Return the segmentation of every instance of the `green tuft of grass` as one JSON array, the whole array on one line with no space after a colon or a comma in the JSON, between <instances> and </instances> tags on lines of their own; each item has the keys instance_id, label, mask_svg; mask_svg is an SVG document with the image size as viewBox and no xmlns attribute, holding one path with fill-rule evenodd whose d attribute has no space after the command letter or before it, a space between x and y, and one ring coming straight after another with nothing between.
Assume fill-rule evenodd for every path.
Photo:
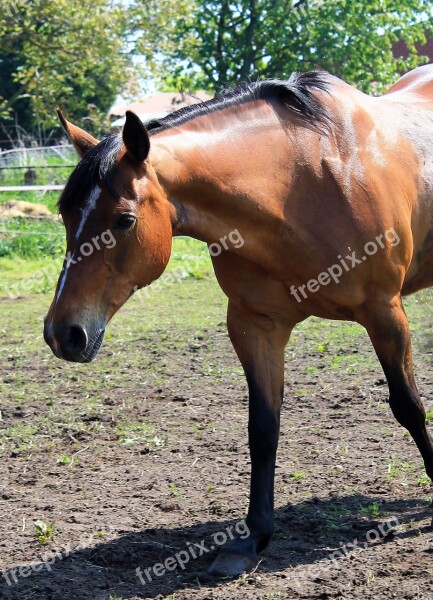
<instances>
[{"instance_id":1,"label":"green tuft of grass","mask_svg":"<svg viewBox=\"0 0 433 600\"><path fill-rule=\"evenodd\" d=\"M0 446L3 446L2 450L7 448L19 454L29 451L33 446L34 436L38 431L38 427L34 425L18 423L0 430Z\"/></svg>"},{"instance_id":2,"label":"green tuft of grass","mask_svg":"<svg viewBox=\"0 0 433 600\"><path fill-rule=\"evenodd\" d=\"M423 486L430 486L432 482L430 478L426 475L422 475L418 480L418 485Z\"/></svg>"},{"instance_id":3,"label":"green tuft of grass","mask_svg":"<svg viewBox=\"0 0 433 600\"><path fill-rule=\"evenodd\" d=\"M380 506L377 502L374 502L366 506L364 506L360 505L359 509L359 513L364 516L367 516L376 518L380 516L381 515L381 511Z\"/></svg>"},{"instance_id":4,"label":"green tuft of grass","mask_svg":"<svg viewBox=\"0 0 433 600\"><path fill-rule=\"evenodd\" d=\"M430 410L426 412L426 414L425 421L428 426L433 418L433 410Z\"/></svg>"},{"instance_id":5,"label":"green tuft of grass","mask_svg":"<svg viewBox=\"0 0 433 600\"><path fill-rule=\"evenodd\" d=\"M171 483L171 493L176 497L180 499L184 498L179 487L177 484L173 483L172 485Z\"/></svg>"},{"instance_id":6,"label":"green tuft of grass","mask_svg":"<svg viewBox=\"0 0 433 600\"><path fill-rule=\"evenodd\" d=\"M414 468L409 462L405 461L396 458L392 458L388 466L388 474L387 478L390 480L400 477L404 477L408 473L414 470Z\"/></svg>"},{"instance_id":7,"label":"green tuft of grass","mask_svg":"<svg viewBox=\"0 0 433 600\"><path fill-rule=\"evenodd\" d=\"M36 520L34 523L35 531L36 538L39 543L43 545L47 545L51 541L54 536L54 528L52 524L46 523L40 520Z\"/></svg>"},{"instance_id":8,"label":"green tuft of grass","mask_svg":"<svg viewBox=\"0 0 433 600\"><path fill-rule=\"evenodd\" d=\"M342 530L347 530L351 529L351 524L346 520L351 517L351 513L345 509L341 509L335 506L331 506L329 510L325 513L324 518L325 523L324 525L324 529L330 531Z\"/></svg>"},{"instance_id":9,"label":"green tuft of grass","mask_svg":"<svg viewBox=\"0 0 433 600\"><path fill-rule=\"evenodd\" d=\"M157 435L156 436L154 428L151 424L140 422L127 422L125 421L118 424L115 429L120 444L128 446L132 446L136 444L144 444L146 448L162 447L166 445L166 439Z\"/></svg>"},{"instance_id":10,"label":"green tuft of grass","mask_svg":"<svg viewBox=\"0 0 433 600\"><path fill-rule=\"evenodd\" d=\"M289 477L292 479L296 481L298 481L303 479L307 476L306 475L304 472L295 470L291 476Z\"/></svg>"}]
</instances>

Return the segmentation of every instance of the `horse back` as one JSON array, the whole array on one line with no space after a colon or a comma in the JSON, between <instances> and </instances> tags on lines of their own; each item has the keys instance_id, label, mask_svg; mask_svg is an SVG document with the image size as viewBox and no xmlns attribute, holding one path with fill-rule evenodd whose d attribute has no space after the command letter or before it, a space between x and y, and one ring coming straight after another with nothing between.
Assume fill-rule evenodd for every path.
<instances>
[{"instance_id":1,"label":"horse back","mask_svg":"<svg viewBox=\"0 0 433 600\"><path fill-rule=\"evenodd\" d=\"M384 96L388 98L393 95L397 97L393 98L398 100L397 96L409 94L416 96L425 101L433 101L433 64L428 64L417 68L407 73L399 79L396 83L391 86Z\"/></svg>"}]
</instances>

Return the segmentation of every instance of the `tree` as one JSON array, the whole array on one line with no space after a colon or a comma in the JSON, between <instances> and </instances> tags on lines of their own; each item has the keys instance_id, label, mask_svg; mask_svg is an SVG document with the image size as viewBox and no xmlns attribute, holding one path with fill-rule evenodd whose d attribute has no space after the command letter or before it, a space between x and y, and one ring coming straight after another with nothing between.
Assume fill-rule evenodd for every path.
<instances>
[{"instance_id":1,"label":"tree","mask_svg":"<svg viewBox=\"0 0 433 600\"><path fill-rule=\"evenodd\" d=\"M432 33L432 13L431 2L426 0L297 0L236 0L216 0L201 2L188 2L179 18L172 12L164 31L166 38L170 40L159 66L165 80L180 88L187 83L194 87L206 87L217 90L244 80L267 77L285 78L295 69L305 70L324 68L367 91L382 88L395 80L398 72L404 72L426 61L416 53L416 42L425 43L425 36ZM396 59L393 55L393 42L405 40L409 53L409 59ZM166 11L167 1L160 0Z\"/></svg>"},{"instance_id":2,"label":"tree","mask_svg":"<svg viewBox=\"0 0 433 600\"><path fill-rule=\"evenodd\" d=\"M124 85L132 76L132 67L128 43L129 24L124 5L117 1L105 0L17 0L3 3L5 8L0 15L0 116L3 124L17 124L29 131L37 126L50 127L58 124L54 107L61 106L70 118L81 120L86 117L89 121L87 128L97 130L116 94L120 93Z\"/></svg>"}]
</instances>

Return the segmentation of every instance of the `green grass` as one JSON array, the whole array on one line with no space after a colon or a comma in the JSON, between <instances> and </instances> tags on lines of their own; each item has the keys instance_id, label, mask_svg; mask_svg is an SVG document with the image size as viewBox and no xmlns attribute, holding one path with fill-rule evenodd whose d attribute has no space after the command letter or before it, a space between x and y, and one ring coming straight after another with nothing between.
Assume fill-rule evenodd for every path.
<instances>
[{"instance_id":1,"label":"green grass","mask_svg":"<svg viewBox=\"0 0 433 600\"><path fill-rule=\"evenodd\" d=\"M171 491L172 495L180 499L184 498L183 497L182 493L179 487L176 483L172 483L171 486Z\"/></svg>"},{"instance_id":2,"label":"green grass","mask_svg":"<svg viewBox=\"0 0 433 600\"><path fill-rule=\"evenodd\" d=\"M31 450L33 446L34 437L38 430L37 426L33 424L25 424L17 423L6 428L1 431L1 439L14 453L19 454L24 451L26 452Z\"/></svg>"},{"instance_id":3,"label":"green grass","mask_svg":"<svg viewBox=\"0 0 433 600\"><path fill-rule=\"evenodd\" d=\"M54 528L52 524L46 523L40 520L36 520L34 523L35 533L36 538L38 542L42 545L47 545L53 538L55 533Z\"/></svg>"},{"instance_id":4,"label":"green grass","mask_svg":"<svg viewBox=\"0 0 433 600\"><path fill-rule=\"evenodd\" d=\"M324 529L328 531L335 531L337 530L342 531L351 529L351 524L350 522L353 516L349 510L335 506L330 505L329 509L325 512L322 515L324 522Z\"/></svg>"},{"instance_id":5,"label":"green grass","mask_svg":"<svg viewBox=\"0 0 433 600\"><path fill-rule=\"evenodd\" d=\"M4 257L0 259L0 298L4 297L12 299L33 294L53 294L58 276L62 267L63 261L63 257L42 259L44 258L27 260L19 257Z\"/></svg>"},{"instance_id":6,"label":"green grass","mask_svg":"<svg viewBox=\"0 0 433 600\"><path fill-rule=\"evenodd\" d=\"M40 235L32 235L27 237L24 235L12 237L6 241L0 237L0 297L8 297L12 299L33 294L53 294L63 264L64 252L64 228L60 223L54 226L51 222L45 229L47 233L54 233L53 237L44 236L39 223L37 227L31 224L35 231L39 231ZM180 282L187 279L208 280L212 273L212 267L206 244L187 238L176 238L173 242L173 250L170 262L163 276L149 287L139 291L136 295L140 303L144 304L147 299ZM2 255L2 244L11 251L6 255ZM22 232L27 231L24 225ZM20 251L14 252L14 248Z\"/></svg>"},{"instance_id":7,"label":"green grass","mask_svg":"<svg viewBox=\"0 0 433 600\"><path fill-rule=\"evenodd\" d=\"M161 446L165 445L165 441L162 437L158 437L155 433L154 427L148 423L138 422L126 422L126 421L117 425L115 429L120 444L130 446L136 444L144 444L147 448L151 445L157 446Z\"/></svg>"},{"instance_id":8,"label":"green grass","mask_svg":"<svg viewBox=\"0 0 433 600\"><path fill-rule=\"evenodd\" d=\"M299 481L305 478L306 476L304 472L295 470L291 476L291 480L292 479L295 481Z\"/></svg>"},{"instance_id":9,"label":"green grass","mask_svg":"<svg viewBox=\"0 0 433 600\"><path fill-rule=\"evenodd\" d=\"M0 222L0 257L21 258L27 259L46 258L54 258L64 256L65 244L65 235L64 228L61 222L56 220L30 220L17 217Z\"/></svg>"},{"instance_id":10,"label":"green grass","mask_svg":"<svg viewBox=\"0 0 433 600\"><path fill-rule=\"evenodd\" d=\"M359 509L359 513L363 516L378 518L381 514L381 512L380 505L376 502L374 502L366 506L360 506Z\"/></svg>"},{"instance_id":11,"label":"green grass","mask_svg":"<svg viewBox=\"0 0 433 600\"><path fill-rule=\"evenodd\" d=\"M406 480L409 475L413 474L417 475L417 468L409 462L399 459L401 458L391 457L390 462L388 466L388 471L387 476L388 480L397 480L402 481Z\"/></svg>"}]
</instances>

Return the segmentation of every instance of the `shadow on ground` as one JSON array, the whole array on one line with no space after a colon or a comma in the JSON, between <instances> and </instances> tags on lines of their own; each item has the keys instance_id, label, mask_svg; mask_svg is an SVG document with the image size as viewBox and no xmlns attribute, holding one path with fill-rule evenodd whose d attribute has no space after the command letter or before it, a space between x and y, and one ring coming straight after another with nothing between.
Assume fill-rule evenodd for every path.
<instances>
[{"instance_id":1,"label":"shadow on ground","mask_svg":"<svg viewBox=\"0 0 433 600\"><path fill-rule=\"evenodd\" d=\"M10 600L44 599L49 600L106 600L110 598L151 598L167 596L181 590L193 590L203 586L209 587L224 586L226 582L210 577L206 573L217 551L209 550L215 539L220 542L229 525L236 526L236 521L210 520L193 526L174 529L147 529L138 533L128 533L101 543L94 547L72 550L68 556L58 559L52 564L36 563L20 577L20 565L16 567L15 576L11 571L3 572L3 579L0 585L0 598ZM356 538L359 547L369 548L381 544L394 544L398 540L412 538L432 531L430 522L433 512L430 506L417 500L404 500L384 501L383 498L354 494L342 497L334 496L325 500L311 499L298 504L288 505L276 511L276 534L271 546L264 554L259 570L268 573L290 572L300 566L321 569L322 562L344 545L350 545ZM173 557L167 564L172 567L176 555L182 551L191 557L183 569L179 568L159 575L149 570L150 582L144 570ZM396 534L381 535L379 526L392 520L392 524L409 524L409 527L400 527ZM360 506L372 506L373 514L375 502L380 508L380 515L360 513ZM135 572L139 566L143 574L144 585ZM244 533L242 526L238 524L238 532ZM202 555L193 559L192 552ZM6 574L11 585L6 584ZM381 529L388 531L387 525Z\"/></svg>"}]
</instances>

